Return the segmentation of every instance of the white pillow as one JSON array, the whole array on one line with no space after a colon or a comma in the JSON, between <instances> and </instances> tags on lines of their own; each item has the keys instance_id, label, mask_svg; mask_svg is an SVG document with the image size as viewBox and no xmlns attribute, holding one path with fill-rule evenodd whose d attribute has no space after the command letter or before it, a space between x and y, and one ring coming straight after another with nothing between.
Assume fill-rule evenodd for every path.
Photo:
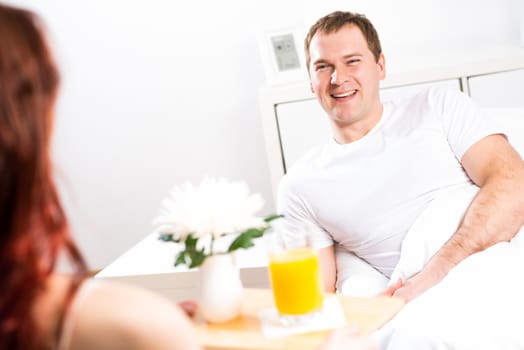
<instances>
[{"instance_id":1,"label":"white pillow","mask_svg":"<svg viewBox=\"0 0 524 350\"><path fill-rule=\"evenodd\" d=\"M524 157L524 108L487 108L486 111L489 116L500 126L507 136L509 141L522 157Z\"/></svg>"},{"instance_id":2,"label":"white pillow","mask_svg":"<svg viewBox=\"0 0 524 350\"><path fill-rule=\"evenodd\" d=\"M399 278L404 281L420 271L431 257L438 251L455 232L463 217L466 210L478 191L478 187L472 184L465 187L442 190L421 214L417 218L407 233L402 243L400 259L391 276L389 285L396 283Z\"/></svg>"}]
</instances>

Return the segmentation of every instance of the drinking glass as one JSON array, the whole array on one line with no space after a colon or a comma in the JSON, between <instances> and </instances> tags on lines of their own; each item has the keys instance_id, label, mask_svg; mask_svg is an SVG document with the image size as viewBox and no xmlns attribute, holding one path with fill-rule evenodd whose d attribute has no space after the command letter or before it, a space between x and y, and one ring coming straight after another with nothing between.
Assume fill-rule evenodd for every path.
<instances>
[{"instance_id":1,"label":"drinking glass","mask_svg":"<svg viewBox=\"0 0 524 350\"><path fill-rule=\"evenodd\" d=\"M269 275L276 308L278 312L280 322L284 325L295 325L302 324L311 320L321 311L323 304L323 290L318 256L311 246L308 231L303 229L292 232L280 229L269 233L266 241L269 254Z\"/></svg>"}]
</instances>

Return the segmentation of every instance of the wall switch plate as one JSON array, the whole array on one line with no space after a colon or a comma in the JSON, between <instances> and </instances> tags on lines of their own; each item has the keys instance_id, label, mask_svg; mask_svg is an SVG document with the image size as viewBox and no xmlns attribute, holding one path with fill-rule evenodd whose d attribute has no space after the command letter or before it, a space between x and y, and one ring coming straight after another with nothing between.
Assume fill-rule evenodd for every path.
<instances>
[{"instance_id":1,"label":"wall switch plate","mask_svg":"<svg viewBox=\"0 0 524 350\"><path fill-rule=\"evenodd\" d=\"M258 34L258 38L261 56L264 67L266 78L266 84L273 86L298 82L307 82L308 77L306 68L304 63L305 59L303 53L297 45L305 35L300 26L280 28L268 29L270 28L261 28Z\"/></svg>"},{"instance_id":2,"label":"wall switch plate","mask_svg":"<svg viewBox=\"0 0 524 350\"><path fill-rule=\"evenodd\" d=\"M278 71L283 71L292 70L300 68L300 63L294 39L294 35L291 33L286 34L278 35L271 37L272 48L273 50L277 65Z\"/></svg>"}]
</instances>

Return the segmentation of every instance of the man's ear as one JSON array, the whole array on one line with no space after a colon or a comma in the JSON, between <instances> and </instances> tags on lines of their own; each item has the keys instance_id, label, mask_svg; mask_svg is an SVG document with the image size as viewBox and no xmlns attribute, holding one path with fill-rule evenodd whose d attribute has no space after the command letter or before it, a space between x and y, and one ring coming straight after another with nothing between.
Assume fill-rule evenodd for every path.
<instances>
[{"instance_id":1,"label":"man's ear","mask_svg":"<svg viewBox=\"0 0 524 350\"><path fill-rule=\"evenodd\" d=\"M379 67L380 71L379 76L380 80L381 80L385 79L386 73L386 66L385 57L383 53L380 54L380 55L377 63Z\"/></svg>"},{"instance_id":2,"label":"man's ear","mask_svg":"<svg viewBox=\"0 0 524 350\"><path fill-rule=\"evenodd\" d=\"M315 91L311 82L310 80L310 84L308 85L310 85L310 89L313 94L315 93Z\"/></svg>"}]
</instances>

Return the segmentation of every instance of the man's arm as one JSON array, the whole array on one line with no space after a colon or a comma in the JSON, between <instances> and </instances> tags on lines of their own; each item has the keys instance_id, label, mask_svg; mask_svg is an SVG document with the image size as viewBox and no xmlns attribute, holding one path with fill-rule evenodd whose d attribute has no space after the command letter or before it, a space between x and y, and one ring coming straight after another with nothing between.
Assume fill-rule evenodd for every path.
<instances>
[{"instance_id":1,"label":"man's arm","mask_svg":"<svg viewBox=\"0 0 524 350\"><path fill-rule=\"evenodd\" d=\"M463 219L456 232L437 253L433 256L419 273L401 284L397 284L398 290L394 287L388 289L386 293L401 297L408 301L413 299L443 279L451 269L467 257L475 253L483 250L499 242L511 240L522 226L524 222L524 163L518 154L502 135L490 135L479 141L469 148L462 158L461 162L468 175L481 188L466 211Z\"/></svg>"},{"instance_id":2,"label":"man's arm","mask_svg":"<svg viewBox=\"0 0 524 350\"><path fill-rule=\"evenodd\" d=\"M324 291L334 293L336 289L336 274L337 276L336 267L336 262L334 248L334 244L325 248L318 249L318 254L321 271L324 287Z\"/></svg>"}]
</instances>

